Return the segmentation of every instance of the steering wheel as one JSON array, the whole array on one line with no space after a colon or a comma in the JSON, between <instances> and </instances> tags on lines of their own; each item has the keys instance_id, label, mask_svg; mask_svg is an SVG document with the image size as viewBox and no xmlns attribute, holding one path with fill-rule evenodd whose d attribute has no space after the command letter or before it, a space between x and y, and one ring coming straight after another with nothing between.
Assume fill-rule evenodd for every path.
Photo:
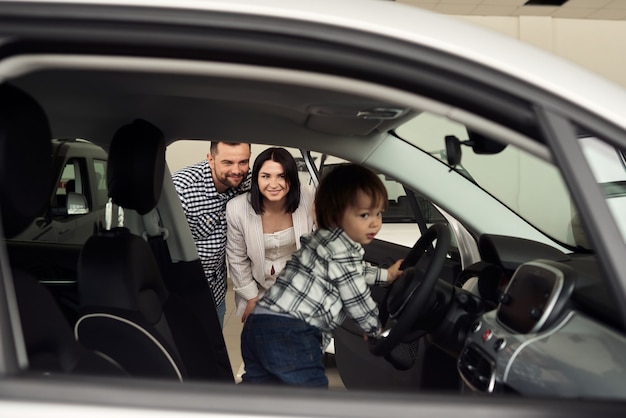
<instances>
[{"instance_id":1,"label":"steering wheel","mask_svg":"<svg viewBox=\"0 0 626 418\"><path fill-rule=\"evenodd\" d=\"M386 356L396 347L411 330L416 321L427 312L428 308L427 302L442 271L451 240L451 235L447 225L439 223L433 225L420 237L402 263L400 269L405 271L390 287L385 299L380 306L382 323L384 327L388 315L395 323L384 338L370 338L370 353L379 356ZM432 247L435 242L434 250L425 271L420 270L417 266L422 256Z\"/></svg>"}]
</instances>

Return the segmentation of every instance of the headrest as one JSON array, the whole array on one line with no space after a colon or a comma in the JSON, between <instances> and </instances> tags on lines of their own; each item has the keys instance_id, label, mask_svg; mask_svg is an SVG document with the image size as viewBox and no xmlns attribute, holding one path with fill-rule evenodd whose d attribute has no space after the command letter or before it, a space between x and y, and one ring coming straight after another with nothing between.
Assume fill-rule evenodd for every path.
<instances>
[{"instance_id":1,"label":"headrest","mask_svg":"<svg viewBox=\"0 0 626 418\"><path fill-rule=\"evenodd\" d=\"M5 237L12 237L18 234L38 216L42 215L51 192L52 154L51 133L47 118L43 110L35 100L24 92L9 84L0 84L0 208Z\"/></svg>"},{"instance_id":2,"label":"headrest","mask_svg":"<svg viewBox=\"0 0 626 418\"><path fill-rule=\"evenodd\" d=\"M110 146L107 173L107 182L109 194L115 204L127 209L132 209L143 215L155 208L161 194L165 167L165 142L163 134L158 128L145 120L138 119L120 128L115 134Z\"/></svg>"}]
</instances>

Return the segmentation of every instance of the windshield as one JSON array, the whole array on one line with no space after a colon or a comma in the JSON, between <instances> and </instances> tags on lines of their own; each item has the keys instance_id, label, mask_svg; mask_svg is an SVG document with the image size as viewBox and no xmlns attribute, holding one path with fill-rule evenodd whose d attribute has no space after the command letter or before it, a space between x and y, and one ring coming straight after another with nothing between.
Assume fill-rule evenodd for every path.
<instances>
[{"instance_id":1,"label":"windshield","mask_svg":"<svg viewBox=\"0 0 626 418\"><path fill-rule=\"evenodd\" d=\"M572 247L589 247L581 227L577 223L576 209L572 202L567 188L558 170L551 164L511 145L500 152L493 154L476 154L470 147L461 145L462 159L455 169L493 196L533 226L554 240ZM447 157L444 138L448 136L454 136L462 142L468 140L469 136L465 126L443 117L427 113L423 113L396 130L397 135L447 164Z\"/></svg>"}]
</instances>

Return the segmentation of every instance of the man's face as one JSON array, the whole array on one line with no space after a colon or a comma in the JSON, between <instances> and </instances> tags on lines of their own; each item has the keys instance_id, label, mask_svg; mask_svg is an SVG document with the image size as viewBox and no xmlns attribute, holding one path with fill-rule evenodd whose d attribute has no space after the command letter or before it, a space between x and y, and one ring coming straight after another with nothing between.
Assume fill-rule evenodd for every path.
<instances>
[{"instance_id":1,"label":"man's face","mask_svg":"<svg viewBox=\"0 0 626 418\"><path fill-rule=\"evenodd\" d=\"M218 192L224 192L229 188L239 186L246 176L249 170L249 163L251 155L250 146L243 143L235 145L220 143L217 146L217 150L215 155L208 154L207 158L212 174L215 186Z\"/></svg>"}]
</instances>

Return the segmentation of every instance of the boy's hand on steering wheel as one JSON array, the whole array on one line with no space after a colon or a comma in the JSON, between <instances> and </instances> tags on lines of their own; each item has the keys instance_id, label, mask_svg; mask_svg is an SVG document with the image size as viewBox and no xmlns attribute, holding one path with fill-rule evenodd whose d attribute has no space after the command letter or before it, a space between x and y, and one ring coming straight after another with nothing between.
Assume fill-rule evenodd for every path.
<instances>
[{"instance_id":1,"label":"boy's hand on steering wheel","mask_svg":"<svg viewBox=\"0 0 626 418\"><path fill-rule=\"evenodd\" d=\"M404 260L405 259L402 259L398 260L391 266L387 269L388 273L387 279L387 283L390 284L394 281L395 281L397 277L399 277L402 272L402 270L400 270L400 266Z\"/></svg>"}]
</instances>

